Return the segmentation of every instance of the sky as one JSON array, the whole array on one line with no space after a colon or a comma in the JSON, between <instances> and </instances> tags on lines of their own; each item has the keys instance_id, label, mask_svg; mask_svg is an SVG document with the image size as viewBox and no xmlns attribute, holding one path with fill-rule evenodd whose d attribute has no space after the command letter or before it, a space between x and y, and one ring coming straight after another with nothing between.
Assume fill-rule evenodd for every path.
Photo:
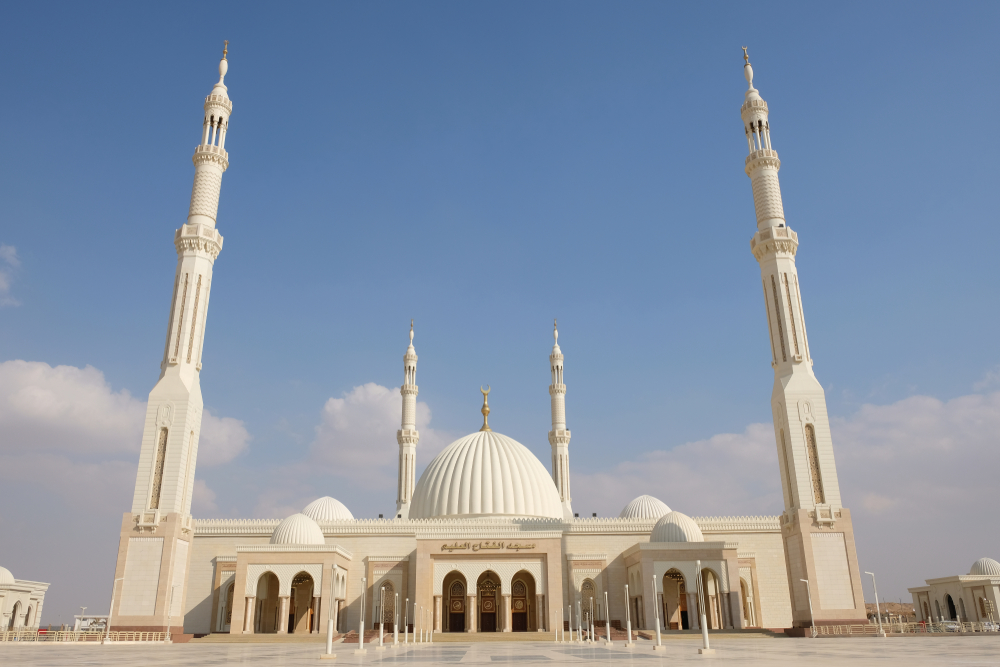
<instances>
[{"instance_id":1,"label":"sky","mask_svg":"<svg viewBox=\"0 0 1000 667\"><path fill-rule=\"evenodd\" d=\"M42 623L67 623L82 604L99 613L109 600L122 513L130 509L146 397L158 376L176 262L173 231L186 220L204 98L215 84L223 40L230 40L227 85L234 104L217 225L226 242L215 266L201 380L205 407L193 513L198 517L284 517L324 494L336 497L361 518L394 511L402 361L412 317L418 358L418 474L447 443L480 427L481 385L492 386L490 425L549 461L549 355L553 318L558 318L565 370L574 510L614 517L633 496L646 492L691 516L780 514L783 507L769 403L773 380L758 265L749 251L755 220L739 111L745 89L741 46L748 46L757 87L769 106L787 222L800 236L797 263L815 372L826 390L843 501L852 511L861 569L877 572L881 598L894 601L928 578L962 574L981 556L1000 557L994 473L1000 466L1000 316L997 309L998 193L995 52L1000 7L994 3L755 3L574 2L18 4L5 7L0 37L0 294L0 562L19 578L51 582Z\"/></svg>"}]
</instances>

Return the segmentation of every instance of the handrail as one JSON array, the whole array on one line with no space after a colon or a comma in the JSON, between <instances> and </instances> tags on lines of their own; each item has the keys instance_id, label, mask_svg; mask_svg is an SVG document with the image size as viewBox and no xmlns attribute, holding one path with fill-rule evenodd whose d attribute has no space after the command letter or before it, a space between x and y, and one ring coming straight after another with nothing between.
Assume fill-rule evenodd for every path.
<instances>
[{"instance_id":1,"label":"handrail","mask_svg":"<svg viewBox=\"0 0 1000 667\"><path fill-rule=\"evenodd\" d=\"M50 631L42 629L16 629L14 630L0 631L0 642L87 642L96 643L109 642L164 642L166 638L166 632L152 632L112 631L108 633L101 631Z\"/></svg>"}]
</instances>

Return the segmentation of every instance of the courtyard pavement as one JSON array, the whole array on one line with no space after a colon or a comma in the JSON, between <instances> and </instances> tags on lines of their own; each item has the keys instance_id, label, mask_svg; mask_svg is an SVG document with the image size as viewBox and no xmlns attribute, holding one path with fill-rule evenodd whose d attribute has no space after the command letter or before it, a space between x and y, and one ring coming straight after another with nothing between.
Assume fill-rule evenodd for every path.
<instances>
[{"instance_id":1,"label":"courtyard pavement","mask_svg":"<svg viewBox=\"0 0 1000 667\"><path fill-rule=\"evenodd\" d=\"M517 642L509 643L413 645L380 652L369 646L366 656L354 655L352 646L335 644L336 661L318 659L324 644L249 644L103 645L0 644L0 666L73 667L87 665L137 665L143 667L205 667L213 665L410 665L543 665L566 664L591 665L639 665L649 667L678 664L747 665L849 665L853 667L872 665L903 665L910 667L925 665L1000 666L1000 636L940 637L797 639L783 638L751 639L728 639L717 643L714 656L698 655L699 640L666 641L666 651L653 651L651 642L639 641L634 649L617 646Z\"/></svg>"}]
</instances>

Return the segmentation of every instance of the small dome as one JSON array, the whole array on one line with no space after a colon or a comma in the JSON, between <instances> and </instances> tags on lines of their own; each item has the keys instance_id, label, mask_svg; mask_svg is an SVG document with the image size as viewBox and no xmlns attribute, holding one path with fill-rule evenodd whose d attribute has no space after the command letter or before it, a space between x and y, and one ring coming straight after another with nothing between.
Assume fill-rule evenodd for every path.
<instances>
[{"instance_id":1,"label":"small dome","mask_svg":"<svg viewBox=\"0 0 1000 667\"><path fill-rule=\"evenodd\" d=\"M316 521L304 514L298 513L290 516L282 521L274 530L270 540L270 544L297 545L324 545L325 541L323 533Z\"/></svg>"},{"instance_id":2,"label":"small dome","mask_svg":"<svg viewBox=\"0 0 1000 667\"><path fill-rule=\"evenodd\" d=\"M672 511L660 518L651 532L650 542L704 542L704 537L701 530L693 519L682 513L676 511Z\"/></svg>"},{"instance_id":3,"label":"small dome","mask_svg":"<svg viewBox=\"0 0 1000 667\"><path fill-rule=\"evenodd\" d=\"M971 568L969 574L973 576L1000 576L1000 562L991 558L985 557L976 561Z\"/></svg>"},{"instance_id":4,"label":"small dome","mask_svg":"<svg viewBox=\"0 0 1000 667\"><path fill-rule=\"evenodd\" d=\"M0 585L12 585L16 582L11 572L4 567L0 566Z\"/></svg>"},{"instance_id":5,"label":"small dome","mask_svg":"<svg viewBox=\"0 0 1000 667\"><path fill-rule=\"evenodd\" d=\"M302 513L317 522L327 522L343 520L353 520L354 518L352 514L347 507L337 500L329 496L325 496L314 501L305 507Z\"/></svg>"},{"instance_id":6,"label":"small dome","mask_svg":"<svg viewBox=\"0 0 1000 667\"><path fill-rule=\"evenodd\" d=\"M534 454L523 445L508 437L492 431L480 431L456 440L436 456L425 470L415 488L409 518L427 518L445 516L501 515L563 519L563 512L559 494L549 473Z\"/></svg>"},{"instance_id":7,"label":"small dome","mask_svg":"<svg viewBox=\"0 0 1000 667\"><path fill-rule=\"evenodd\" d=\"M658 519L671 511L667 505L658 499L649 495L643 495L636 498L626 505L620 514L620 518L639 519Z\"/></svg>"}]
</instances>

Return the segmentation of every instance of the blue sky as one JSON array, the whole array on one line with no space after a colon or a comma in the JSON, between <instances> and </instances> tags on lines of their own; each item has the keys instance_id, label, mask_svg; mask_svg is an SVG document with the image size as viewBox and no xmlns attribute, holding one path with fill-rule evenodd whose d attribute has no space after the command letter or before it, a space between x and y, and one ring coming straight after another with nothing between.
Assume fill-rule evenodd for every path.
<instances>
[{"instance_id":1,"label":"blue sky","mask_svg":"<svg viewBox=\"0 0 1000 667\"><path fill-rule=\"evenodd\" d=\"M0 435L8 493L0 524L23 539L0 544L0 562L20 577L57 582L45 622L66 621L74 605L106 603L120 516L130 505L138 443L129 422L157 378L175 262L171 235L186 218L204 97L214 83L223 38L230 40L228 86L234 105L218 222L226 243L215 269L202 377L206 408L221 421L215 465L199 465L201 516L279 516L320 495L335 495L361 517L393 510L395 493L393 392L400 382L409 319L415 318L424 437L420 468L449 440L479 427L480 384L491 384L491 425L548 459L548 363L552 318L558 316L566 369L575 509L615 516L625 503L607 471L683 451L725 467L706 452L727 433L763 448L765 479L731 479L734 488L699 507L673 478L646 477L642 490L691 515L781 512L774 442L760 444L751 425L770 422L771 373L758 267L748 248L755 224L739 110L745 88L740 46L748 45L760 94L768 101L788 224L801 235L798 262L814 368L827 393L846 504L854 509L863 568L885 570L890 598L928 577L958 573L982 555L1000 557L998 531L975 531L976 517L958 521L951 546L927 544L906 515L949 517L992 501L968 469L994 465L997 373L997 154L995 65L996 5L927 3L745 4L438 2L325 4L22 4L6 8L0 38L5 103L0 116L0 341L0 360L96 369L60 383L70 404L73 388L106 394L113 434L105 436L83 415L92 446L74 442L72 424L49 433L7 404L8 436ZM935 411L924 400L939 401L944 417L916 433L939 433L954 471L942 474L939 453L922 458L903 427ZM50 553L65 535L75 536L99 586L58 579L65 564ZM380 446L389 455L345 471L312 463ZM89 518L55 537L38 526L68 513ZM980 428L958 438L953 413L966 404ZM889 453L871 471L859 461L879 446ZM901 553L913 554L913 564L891 576ZM59 475L88 478L92 486L63 483Z\"/></svg>"}]
</instances>

